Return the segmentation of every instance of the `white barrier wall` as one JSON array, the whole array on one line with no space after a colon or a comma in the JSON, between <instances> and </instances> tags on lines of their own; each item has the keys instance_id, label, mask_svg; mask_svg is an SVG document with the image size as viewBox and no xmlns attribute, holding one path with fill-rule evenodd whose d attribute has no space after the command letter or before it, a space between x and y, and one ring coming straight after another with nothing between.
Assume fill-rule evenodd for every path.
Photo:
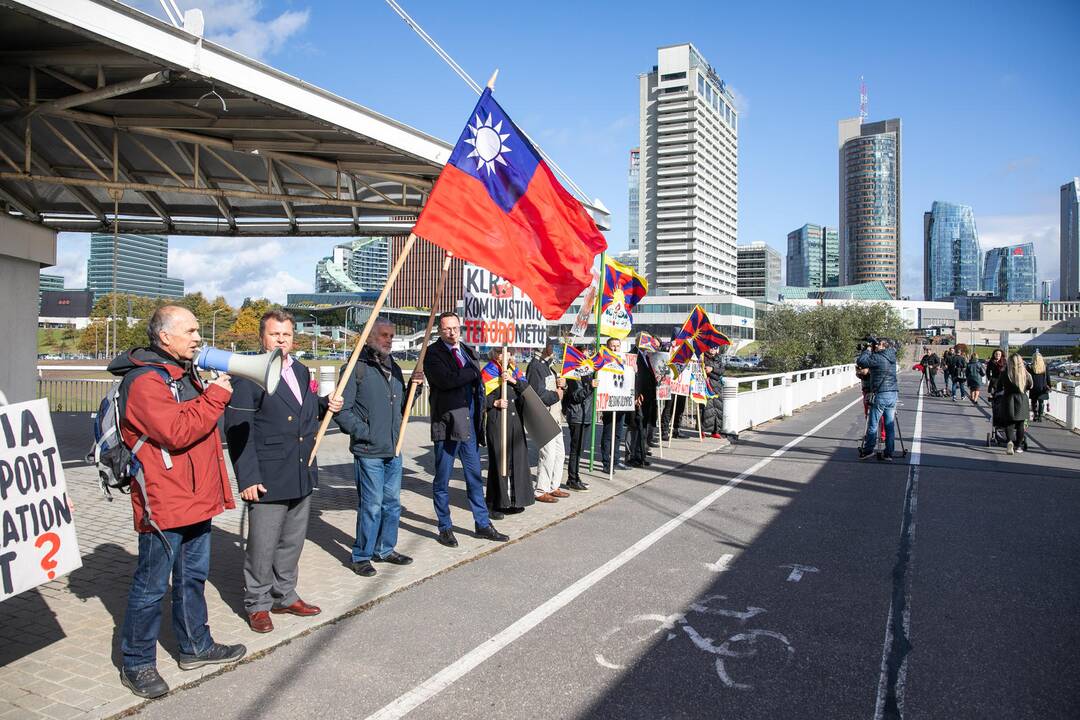
<instances>
[{"instance_id":1,"label":"white barrier wall","mask_svg":"<svg viewBox=\"0 0 1080 720\"><path fill-rule=\"evenodd\" d=\"M855 372L854 363L787 373L746 377L725 377L722 391L724 403L723 425L725 433L734 434L775 418L791 416L796 409L822 400L831 395L861 383Z\"/></svg>"},{"instance_id":2,"label":"white barrier wall","mask_svg":"<svg viewBox=\"0 0 1080 720\"><path fill-rule=\"evenodd\" d=\"M1074 430L1080 428L1080 384L1070 385L1058 382L1051 389L1046 414L1064 424L1067 429Z\"/></svg>"}]
</instances>

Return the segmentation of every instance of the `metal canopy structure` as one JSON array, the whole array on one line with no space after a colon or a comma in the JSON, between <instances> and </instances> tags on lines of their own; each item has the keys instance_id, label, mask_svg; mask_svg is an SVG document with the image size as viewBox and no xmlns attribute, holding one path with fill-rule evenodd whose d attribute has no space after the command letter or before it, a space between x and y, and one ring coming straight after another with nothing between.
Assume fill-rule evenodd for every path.
<instances>
[{"instance_id":1,"label":"metal canopy structure","mask_svg":"<svg viewBox=\"0 0 1080 720\"><path fill-rule=\"evenodd\" d=\"M112 231L115 206L121 231L178 235L338 236L407 233L452 148L442 141L112 0L0 0L0 205L12 214L60 231Z\"/></svg>"}]
</instances>

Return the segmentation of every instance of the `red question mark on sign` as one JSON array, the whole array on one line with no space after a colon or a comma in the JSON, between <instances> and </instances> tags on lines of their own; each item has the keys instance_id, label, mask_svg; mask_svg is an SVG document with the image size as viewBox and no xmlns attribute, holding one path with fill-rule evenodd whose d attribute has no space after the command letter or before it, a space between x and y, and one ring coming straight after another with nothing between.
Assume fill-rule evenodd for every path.
<instances>
[{"instance_id":1,"label":"red question mark on sign","mask_svg":"<svg viewBox=\"0 0 1080 720\"><path fill-rule=\"evenodd\" d=\"M59 536L55 533L49 532L41 535L35 542L35 547L40 548L47 542L52 544L51 549L45 554L40 563L43 570L47 571L48 577L51 581L55 576L55 572L51 569L56 567L58 563L52 559L60 549L61 542Z\"/></svg>"}]
</instances>

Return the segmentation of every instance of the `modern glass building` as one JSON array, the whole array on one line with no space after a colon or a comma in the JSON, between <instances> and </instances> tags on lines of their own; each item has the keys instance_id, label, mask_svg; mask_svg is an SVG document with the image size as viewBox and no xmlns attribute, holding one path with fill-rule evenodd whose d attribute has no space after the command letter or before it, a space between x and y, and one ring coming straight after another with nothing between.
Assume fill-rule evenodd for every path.
<instances>
[{"instance_id":1,"label":"modern glass building","mask_svg":"<svg viewBox=\"0 0 1080 720\"><path fill-rule=\"evenodd\" d=\"M983 267L982 290L991 292L1003 302L1034 302L1037 298L1037 266L1032 242L1015 245L993 248L987 251Z\"/></svg>"},{"instance_id":2,"label":"modern glass building","mask_svg":"<svg viewBox=\"0 0 1080 720\"><path fill-rule=\"evenodd\" d=\"M178 298L184 296L184 280L168 278L168 237L159 235L119 234L115 243L112 234L91 234L90 252L87 265L87 289L91 291L95 302L101 295L113 292L115 279L115 291L121 293L156 298Z\"/></svg>"},{"instance_id":3,"label":"modern glass building","mask_svg":"<svg viewBox=\"0 0 1080 720\"><path fill-rule=\"evenodd\" d=\"M840 285L840 265L838 233L836 229L812 224L808 224L788 234L788 248L786 261L788 286L803 287L835 287Z\"/></svg>"},{"instance_id":4,"label":"modern glass building","mask_svg":"<svg viewBox=\"0 0 1080 720\"><path fill-rule=\"evenodd\" d=\"M656 66L639 76L639 219L641 272L647 278L651 295L703 295L735 293L737 286L738 150L738 115L730 89L691 43L659 47Z\"/></svg>"},{"instance_id":5,"label":"modern glass building","mask_svg":"<svg viewBox=\"0 0 1080 720\"><path fill-rule=\"evenodd\" d=\"M947 202L934 201L930 212L924 213L924 299L931 301L944 300L980 289L982 260L974 216L971 206Z\"/></svg>"},{"instance_id":6,"label":"modern glass building","mask_svg":"<svg viewBox=\"0 0 1080 720\"><path fill-rule=\"evenodd\" d=\"M640 151L637 147L630 151L628 181L628 250L636 253L639 249L639 209ZM635 262L635 267L639 264Z\"/></svg>"},{"instance_id":7,"label":"modern glass building","mask_svg":"<svg viewBox=\"0 0 1080 720\"><path fill-rule=\"evenodd\" d=\"M42 304L42 292L49 291L61 291L65 289L65 280L63 276L43 273L39 273L39 312Z\"/></svg>"},{"instance_id":8,"label":"modern glass building","mask_svg":"<svg viewBox=\"0 0 1080 720\"><path fill-rule=\"evenodd\" d=\"M779 298L781 302L788 300L828 300L883 301L893 299L889 291L881 280L854 285L823 288L821 287L784 286L779 289Z\"/></svg>"},{"instance_id":9,"label":"modern glass building","mask_svg":"<svg viewBox=\"0 0 1080 720\"><path fill-rule=\"evenodd\" d=\"M1064 301L1080 299L1080 177L1074 177L1072 181L1060 187L1060 269L1059 298Z\"/></svg>"},{"instance_id":10,"label":"modern glass building","mask_svg":"<svg viewBox=\"0 0 1080 720\"><path fill-rule=\"evenodd\" d=\"M763 242L754 242L745 246L738 246L738 296L745 298L774 303L778 301L779 291L781 284L781 257L778 251Z\"/></svg>"},{"instance_id":11,"label":"modern glass building","mask_svg":"<svg viewBox=\"0 0 1080 720\"><path fill-rule=\"evenodd\" d=\"M897 118L871 123L863 123L860 118L839 121L839 212L840 257L844 283L853 284L881 280L895 297L899 295L901 271L900 259L901 229L901 121Z\"/></svg>"},{"instance_id":12,"label":"modern glass building","mask_svg":"<svg viewBox=\"0 0 1080 720\"><path fill-rule=\"evenodd\" d=\"M331 255L323 258L316 264L315 279L315 293L333 293L337 292L352 293L382 289L388 277L389 267L389 239L385 237L372 237L358 239L335 246Z\"/></svg>"}]
</instances>

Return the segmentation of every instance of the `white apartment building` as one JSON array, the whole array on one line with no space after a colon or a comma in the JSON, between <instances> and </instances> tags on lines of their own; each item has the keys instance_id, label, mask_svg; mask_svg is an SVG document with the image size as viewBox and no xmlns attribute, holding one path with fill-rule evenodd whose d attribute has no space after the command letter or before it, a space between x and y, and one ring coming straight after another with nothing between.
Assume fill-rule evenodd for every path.
<instances>
[{"instance_id":1,"label":"white apartment building","mask_svg":"<svg viewBox=\"0 0 1080 720\"><path fill-rule=\"evenodd\" d=\"M639 76L639 128L640 166L638 224L640 235L639 266L649 281L650 295L700 295L735 294L737 286L738 125L734 97L721 78L691 43L658 48L658 64L649 72Z\"/></svg>"}]
</instances>

